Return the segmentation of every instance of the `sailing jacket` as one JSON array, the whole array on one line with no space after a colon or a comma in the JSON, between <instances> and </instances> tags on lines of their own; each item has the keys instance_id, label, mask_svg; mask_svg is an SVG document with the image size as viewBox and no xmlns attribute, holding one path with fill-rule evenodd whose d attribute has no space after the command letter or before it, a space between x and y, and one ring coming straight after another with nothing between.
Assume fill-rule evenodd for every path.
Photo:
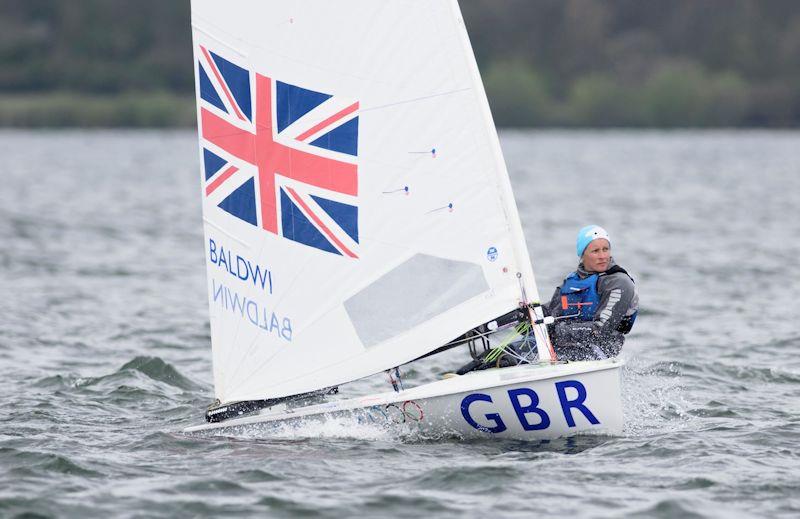
<instances>
[{"instance_id":1,"label":"sailing jacket","mask_svg":"<svg viewBox=\"0 0 800 519\"><path fill-rule=\"evenodd\" d=\"M628 331L638 309L638 290L631 277L621 269L613 269L615 263L612 257L607 273L588 272L581 262L576 271L568 276L561 285L557 287L549 304L544 307L546 313L555 317L577 314L576 318L557 320L551 329L551 338L558 357L565 360L582 360L612 357L618 355L624 342L624 332ZM567 296L571 288L585 290L584 299L594 303L577 307L571 306L564 310L562 306L562 296L566 297L574 303L578 299ZM562 294L562 288L567 288L567 293Z\"/></svg>"}]
</instances>

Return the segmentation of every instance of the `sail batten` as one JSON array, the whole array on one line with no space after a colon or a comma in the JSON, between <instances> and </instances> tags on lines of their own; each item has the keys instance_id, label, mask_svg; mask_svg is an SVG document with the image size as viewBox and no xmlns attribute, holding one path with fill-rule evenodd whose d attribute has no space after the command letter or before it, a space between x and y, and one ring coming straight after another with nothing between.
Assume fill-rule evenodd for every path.
<instances>
[{"instance_id":1,"label":"sail batten","mask_svg":"<svg viewBox=\"0 0 800 519\"><path fill-rule=\"evenodd\" d=\"M482 84L456 1L444 0L382 3L366 0L284 2L192 0L201 183L215 390L220 402L259 400L306 393L358 379L419 358L470 329L518 307L524 290L534 302L538 296L511 188Z\"/></svg>"}]
</instances>

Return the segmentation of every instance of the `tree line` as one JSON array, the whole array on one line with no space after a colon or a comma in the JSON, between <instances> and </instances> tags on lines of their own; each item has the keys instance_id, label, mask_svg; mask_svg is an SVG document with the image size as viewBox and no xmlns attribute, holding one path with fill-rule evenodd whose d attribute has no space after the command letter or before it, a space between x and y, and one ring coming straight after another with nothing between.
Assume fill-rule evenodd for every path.
<instances>
[{"instance_id":1,"label":"tree line","mask_svg":"<svg viewBox=\"0 0 800 519\"><path fill-rule=\"evenodd\" d=\"M738 126L787 127L800 125L800 3L795 0L462 0L461 5L497 124L504 126L681 127ZM0 125L35 126L161 126L194 124L193 81L189 0L82 0L76 3L53 0L0 0Z\"/></svg>"}]
</instances>

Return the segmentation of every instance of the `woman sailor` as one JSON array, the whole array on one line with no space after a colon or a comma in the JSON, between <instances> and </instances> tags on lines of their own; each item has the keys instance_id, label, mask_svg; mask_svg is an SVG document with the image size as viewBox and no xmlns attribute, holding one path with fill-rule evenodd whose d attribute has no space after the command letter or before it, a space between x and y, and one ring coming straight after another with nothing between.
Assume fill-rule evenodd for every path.
<instances>
[{"instance_id":1,"label":"woman sailor","mask_svg":"<svg viewBox=\"0 0 800 519\"><path fill-rule=\"evenodd\" d=\"M623 268L616 264L611 256L611 239L605 229L596 225L589 225L580 230L577 237L576 251L580 261L577 270L566 277L561 286L557 287L549 304L543 305L546 313L558 318L550 328L552 342L559 360L578 360L601 359L618 355L624 342L624 335L630 331L638 311L638 292L633 280Z\"/></svg>"}]
</instances>

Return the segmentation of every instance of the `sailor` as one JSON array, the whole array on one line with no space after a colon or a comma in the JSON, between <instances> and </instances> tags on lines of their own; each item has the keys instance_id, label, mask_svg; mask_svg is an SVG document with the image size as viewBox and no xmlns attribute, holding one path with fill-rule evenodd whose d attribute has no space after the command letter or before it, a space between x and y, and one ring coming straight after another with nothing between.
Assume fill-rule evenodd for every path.
<instances>
[{"instance_id":1,"label":"sailor","mask_svg":"<svg viewBox=\"0 0 800 519\"><path fill-rule=\"evenodd\" d=\"M602 359L617 356L621 350L625 335L630 331L636 318L638 309L638 292L634 281L624 269L615 263L611 255L611 239L604 229L596 225L589 225L579 231L575 250L580 260L577 270L568 275L554 293L549 303L541 305L545 315L557 318L548 330L558 360L574 361ZM530 335L523 340L504 345L499 352L496 347L473 356L473 360L458 369L455 373L461 375L471 371L510 366L529 361L535 356L536 346Z\"/></svg>"},{"instance_id":2,"label":"sailor","mask_svg":"<svg viewBox=\"0 0 800 519\"><path fill-rule=\"evenodd\" d=\"M568 275L554 293L549 304L543 305L545 313L558 318L550 328L550 334L558 360L579 360L602 359L618 355L624 342L624 335L631 330L638 311L638 291L633 279L624 269L615 263L611 253L611 238L604 228L590 224L579 231L576 244L576 251L580 260L577 270Z\"/></svg>"}]
</instances>

